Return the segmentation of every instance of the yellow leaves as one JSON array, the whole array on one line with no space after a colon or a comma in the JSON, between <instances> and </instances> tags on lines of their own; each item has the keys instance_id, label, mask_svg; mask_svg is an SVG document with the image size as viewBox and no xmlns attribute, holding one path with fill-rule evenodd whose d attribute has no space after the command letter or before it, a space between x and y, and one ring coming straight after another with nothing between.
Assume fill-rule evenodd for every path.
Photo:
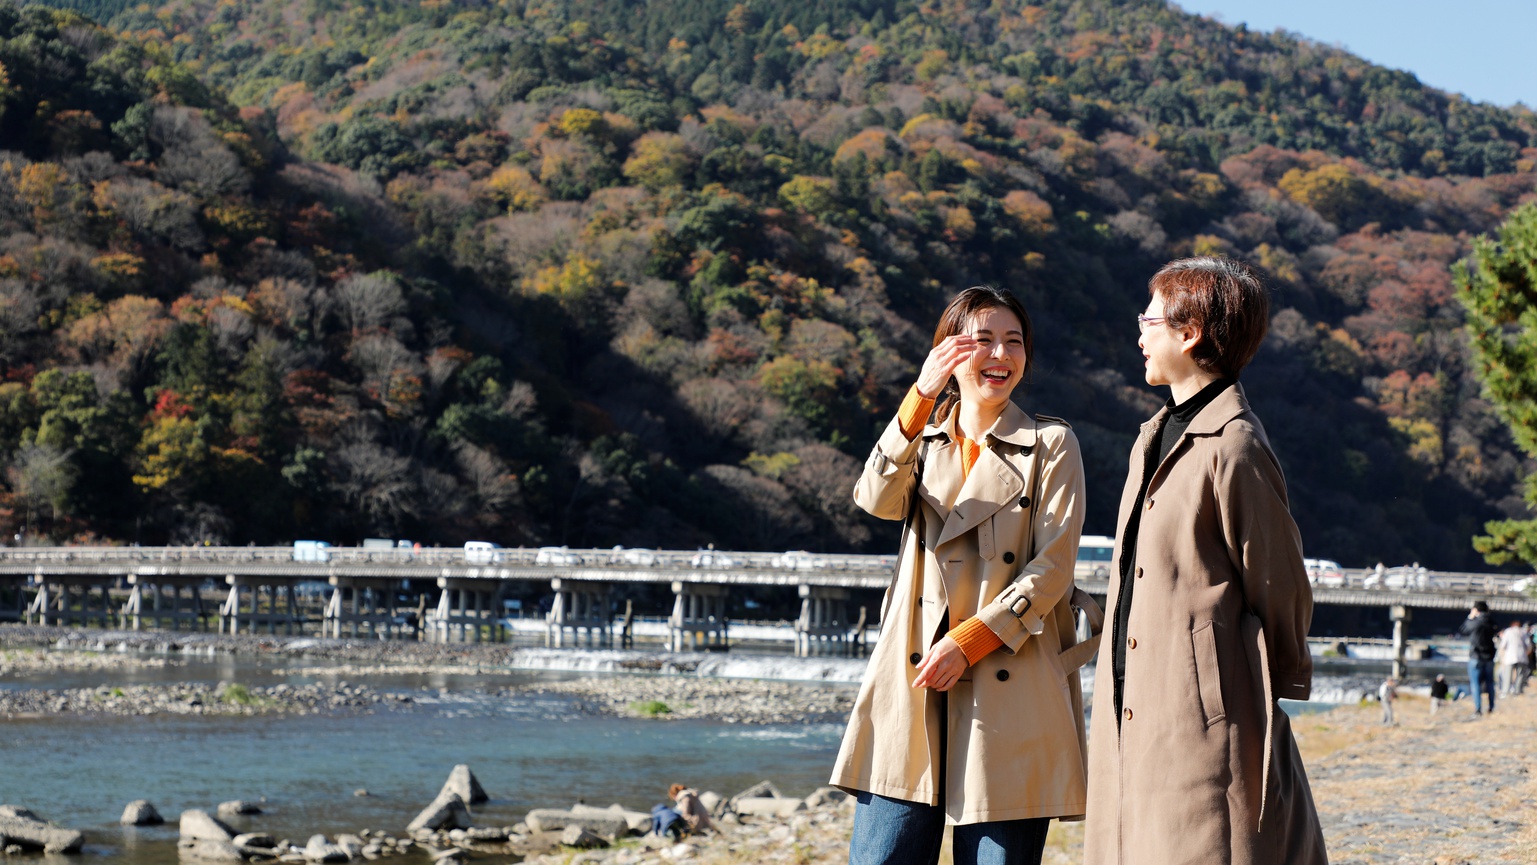
<instances>
[{"instance_id":1,"label":"yellow leaves","mask_svg":"<svg viewBox=\"0 0 1537 865\"><path fill-rule=\"evenodd\" d=\"M1214 235L1198 234L1193 239L1191 249L1191 255L1201 257L1235 257L1236 251L1232 244L1224 238Z\"/></svg>"},{"instance_id":2,"label":"yellow leaves","mask_svg":"<svg viewBox=\"0 0 1537 865\"><path fill-rule=\"evenodd\" d=\"M943 121L929 113L920 113L907 121L899 132L899 136L905 140L910 140L912 136L926 124Z\"/></svg>"},{"instance_id":3,"label":"yellow leaves","mask_svg":"<svg viewBox=\"0 0 1537 865\"><path fill-rule=\"evenodd\" d=\"M1293 283L1299 282L1301 278L1299 259L1284 248L1273 246L1267 243L1262 243L1252 251L1256 263L1262 267L1275 279Z\"/></svg>"},{"instance_id":4,"label":"yellow leaves","mask_svg":"<svg viewBox=\"0 0 1537 865\"><path fill-rule=\"evenodd\" d=\"M753 451L740 463L759 476L777 480L785 473L801 464L800 458L791 452L782 452L766 455Z\"/></svg>"},{"instance_id":5,"label":"yellow leaves","mask_svg":"<svg viewBox=\"0 0 1537 865\"><path fill-rule=\"evenodd\" d=\"M203 208L203 215L207 221L225 235L242 240L247 240L270 234L272 229L272 224L266 213L255 207L240 202L222 201Z\"/></svg>"},{"instance_id":6,"label":"yellow leaves","mask_svg":"<svg viewBox=\"0 0 1537 865\"><path fill-rule=\"evenodd\" d=\"M808 39L794 46L798 52L812 60L820 60L842 52L845 48L845 44L841 41L823 33L815 33Z\"/></svg>"},{"instance_id":7,"label":"yellow leaves","mask_svg":"<svg viewBox=\"0 0 1537 865\"><path fill-rule=\"evenodd\" d=\"M1407 452L1410 457L1425 466L1438 467L1443 459L1443 441L1439 431L1434 424L1427 420L1415 418L1391 417L1387 419L1393 428L1408 439L1409 445Z\"/></svg>"},{"instance_id":8,"label":"yellow leaves","mask_svg":"<svg viewBox=\"0 0 1537 865\"><path fill-rule=\"evenodd\" d=\"M142 257L124 252L102 254L91 260L91 267L99 273L116 282L132 282L144 272L145 261Z\"/></svg>"},{"instance_id":9,"label":"yellow leaves","mask_svg":"<svg viewBox=\"0 0 1537 865\"><path fill-rule=\"evenodd\" d=\"M1326 219L1339 224L1348 221L1350 216L1365 209L1374 191L1373 184L1359 176L1344 164L1332 163L1310 170L1294 168L1286 172L1277 185L1290 198L1313 209Z\"/></svg>"},{"instance_id":10,"label":"yellow leaves","mask_svg":"<svg viewBox=\"0 0 1537 865\"><path fill-rule=\"evenodd\" d=\"M561 300L578 300L603 287L605 283L599 262L579 254L560 265L554 265L540 269L532 276L524 280L524 290L532 293L552 296Z\"/></svg>"},{"instance_id":11,"label":"yellow leaves","mask_svg":"<svg viewBox=\"0 0 1537 865\"><path fill-rule=\"evenodd\" d=\"M689 47L687 42L677 37L673 37L669 39L668 48L668 52L685 52Z\"/></svg>"},{"instance_id":12,"label":"yellow leaves","mask_svg":"<svg viewBox=\"0 0 1537 865\"><path fill-rule=\"evenodd\" d=\"M789 206L814 215L830 212L836 205L835 182L828 178L797 175L779 188L779 198Z\"/></svg>"},{"instance_id":13,"label":"yellow leaves","mask_svg":"<svg viewBox=\"0 0 1537 865\"><path fill-rule=\"evenodd\" d=\"M144 433L136 449L140 470L132 475L133 484L146 491L161 490L195 474L206 460L209 449L198 432L197 425L190 417L165 416L157 419Z\"/></svg>"},{"instance_id":14,"label":"yellow leaves","mask_svg":"<svg viewBox=\"0 0 1537 865\"><path fill-rule=\"evenodd\" d=\"M623 164L622 171L626 178L655 192L665 187L683 185L694 160L681 136L666 132L649 132L634 143L631 157Z\"/></svg>"},{"instance_id":15,"label":"yellow leaves","mask_svg":"<svg viewBox=\"0 0 1537 865\"><path fill-rule=\"evenodd\" d=\"M949 207L942 207L938 209L943 220L945 238L952 242L964 242L971 239L974 235L976 230L976 222L969 209L965 206Z\"/></svg>"},{"instance_id":16,"label":"yellow leaves","mask_svg":"<svg viewBox=\"0 0 1537 865\"><path fill-rule=\"evenodd\" d=\"M1013 190L1004 196L1001 203L1006 213L1013 217L1025 231L1038 235L1048 234L1055 230L1051 205L1034 192L1027 190Z\"/></svg>"},{"instance_id":17,"label":"yellow leaves","mask_svg":"<svg viewBox=\"0 0 1537 865\"><path fill-rule=\"evenodd\" d=\"M66 175L62 167L54 163L39 162L27 165L22 168L16 181L18 197L33 210L35 219L43 220L52 216L54 210L60 203L60 193L67 184Z\"/></svg>"},{"instance_id":18,"label":"yellow leaves","mask_svg":"<svg viewBox=\"0 0 1537 865\"><path fill-rule=\"evenodd\" d=\"M509 212L535 211L548 197L544 189L527 169L514 164L510 164L496 170L487 181L487 186L499 204L505 206Z\"/></svg>"},{"instance_id":19,"label":"yellow leaves","mask_svg":"<svg viewBox=\"0 0 1537 865\"><path fill-rule=\"evenodd\" d=\"M584 136L595 138L601 137L608 131L608 126L602 113L588 108L572 108L565 111L555 122L555 128L567 137Z\"/></svg>"},{"instance_id":20,"label":"yellow leaves","mask_svg":"<svg viewBox=\"0 0 1537 865\"><path fill-rule=\"evenodd\" d=\"M925 51L915 67L915 76L921 81L927 82L932 81L947 70L949 63L948 53L939 49Z\"/></svg>"}]
</instances>

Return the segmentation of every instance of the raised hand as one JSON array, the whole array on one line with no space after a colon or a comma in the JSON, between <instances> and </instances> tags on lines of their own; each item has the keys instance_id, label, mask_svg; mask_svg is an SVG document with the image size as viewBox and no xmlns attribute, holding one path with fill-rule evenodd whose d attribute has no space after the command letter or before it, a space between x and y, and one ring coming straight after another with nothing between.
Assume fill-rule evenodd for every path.
<instances>
[{"instance_id":1,"label":"raised hand","mask_svg":"<svg viewBox=\"0 0 1537 865\"><path fill-rule=\"evenodd\" d=\"M971 358L979 348L977 340L969 334L955 334L943 340L932 348L925 360L918 378L917 387L920 395L927 399L938 398L956 369Z\"/></svg>"}]
</instances>

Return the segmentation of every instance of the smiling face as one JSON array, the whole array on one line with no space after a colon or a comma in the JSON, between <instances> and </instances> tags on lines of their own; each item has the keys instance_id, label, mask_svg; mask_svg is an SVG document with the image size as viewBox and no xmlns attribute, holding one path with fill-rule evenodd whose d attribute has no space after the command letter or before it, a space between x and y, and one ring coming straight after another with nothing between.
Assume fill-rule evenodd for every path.
<instances>
[{"instance_id":1,"label":"smiling face","mask_svg":"<svg viewBox=\"0 0 1537 865\"><path fill-rule=\"evenodd\" d=\"M1002 307L990 307L977 312L968 323L966 331L977 340L978 348L973 357L956 369L954 375L960 390L961 401L983 408L1001 408L1028 370L1022 324L1011 311Z\"/></svg>"},{"instance_id":2,"label":"smiling face","mask_svg":"<svg viewBox=\"0 0 1537 865\"><path fill-rule=\"evenodd\" d=\"M1144 313L1145 317L1154 321L1147 322L1138 341L1145 359L1145 380L1150 385L1174 385L1200 373L1200 367L1190 354L1199 340L1199 333L1190 328L1175 328L1167 321L1164 298L1155 291Z\"/></svg>"}]
</instances>

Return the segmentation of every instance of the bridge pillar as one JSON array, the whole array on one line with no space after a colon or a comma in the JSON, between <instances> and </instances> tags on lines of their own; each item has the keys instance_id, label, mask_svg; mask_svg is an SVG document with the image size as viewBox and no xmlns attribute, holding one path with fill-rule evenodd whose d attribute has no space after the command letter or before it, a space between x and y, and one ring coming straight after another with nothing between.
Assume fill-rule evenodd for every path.
<instances>
[{"instance_id":1,"label":"bridge pillar","mask_svg":"<svg viewBox=\"0 0 1537 865\"><path fill-rule=\"evenodd\" d=\"M226 575L226 582L231 588L219 612L219 633L238 634L243 621L247 633L255 633L257 628L265 624L267 634L277 634L277 625L282 625L287 636L294 634L296 625L301 635L306 618L297 601L294 578L282 578L238 575ZM266 598L263 605L264 589Z\"/></svg>"},{"instance_id":2,"label":"bridge pillar","mask_svg":"<svg viewBox=\"0 0 1537 865\"><path fill-rule=\"evenodd\" d=\"M336 588L327 604L322 623L322 635L340 638L345 628L354 639L364 630L368 636L380 639L416 638L420 625L411 623L396 607L396 590L400 582L395 578L332 576L329 582Z\"/></svg>"},{"instance_id":3,"label":"bridge pillar","mask_svg":"<svg viewBox=\"0 0 1537 865\"><path fill-rule=\"evenodd\" d=\"M185 621L193 630L205 631L207 614L199 590L204 577L156 575L152 576L129 575L127 579L131 588L130 595L122 610L121 617L124 626L136 631L141 630L146 619L151 621L153 627L160 629L181 630ZM188 595L182 596L185 588Z\"/></svg>"},{"instance_id":4,"label":"bridge pillar","mask_svg":"<svg viewBox=\"0 0 1537 865\"><path fill-rule=\"evenodd\" d=\"M1405 659L1406 645L1406 624L1411 618L1411 611L1409 607L1402 605L1392 605L1390 609L1390 617L1393 622L1393 660L1392 677L1402 682L1406 671Z\"/></svg>"},{"instance_id":5,"label":"bridge pillar","mask_svg":"<svg viewBox=\"0 0 1537 865\"><path fill-rule=\"evenodd\" d=\"M607 582L574 580L555 578L550 581L555 597L550 611L546 617L546 646L557 648L567 646L567 632L570 631L570 645L598 645L606 648L612 645L610 606L611 584Z\"/></svg>"},{"instance_id":6,"label":"bridge pillar","mask_svg":"<svg viewBox=\"0 0 1537 865\"><path fill-rule=\"evenodd\" d=\"M844 588L801 584L798 591L802 601L801 612L795 623L795 655L803 657L822 654L845 654L851 652L855 639L848 615L849 590ZM861 619L857 643L862 644L863 619Z\"/></svg>"},{"instance_id":7,"label":"bridge pillar","mask_svg":"<svg viewBox=\"0 0 1537 865\"><path fill-rule=\"evenodd\" d=\"M37 593L25 613L25 622L60 626L87 625L94 621L104 628L116 627L117 611L112 608L109 589L116 579L111 576L83 575L41 576Z\"/></svg>"},{"instance_id":8,"label":"bridge pillar","mask_svg":"<svg viewBox=\"0 0 1537 865\"><path fill-rule=\"evenodd\" d=\"M501 624L500 607L503 585L499 580L468 579L440 577L437 583L442 590L437 608L428 614L424 633L429 641L442 643L457 642L480 642L483 638L483 628L489 628L491 640L500 641L505 638L505 627Z\"/></svg>"},{"instance_id":9,"label":"bridge pillar","mask_svg":"<svg viewBox=\"0 0 1537 865\"><path fill-rule=\"evenodd\" d=\"M29 579L23 575L5 575L0 577L0 621L23 621L27 607L25 588Z\"/></svg>"},{"instance_id":10,"label":"bridge pillar","mask_svg":"<svg viewBox=\"0 0 1537 865\"><path fill-rule=\"evenodd\" d=\"M723 648L729 645L727 610L728 587L724 585L693 583L674 581L671 586L675 594L674 608L669 620L669 650L676 652L706 648Z\"/></svg>"}]
</instances>

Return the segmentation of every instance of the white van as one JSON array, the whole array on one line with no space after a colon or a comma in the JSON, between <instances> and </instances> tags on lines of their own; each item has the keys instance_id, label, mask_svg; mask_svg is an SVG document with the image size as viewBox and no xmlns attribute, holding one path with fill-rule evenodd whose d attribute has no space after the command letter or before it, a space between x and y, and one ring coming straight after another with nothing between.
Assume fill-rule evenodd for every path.
<instances>
[{"instance_id":1,"label":"white van","mask_svg":"<svg viewBox=\"0 0 1537 865\"><path fill-rule=\"evenodd\" d=\"M490 564L502 561L501 546L495 543L480 541L465 542L463 549L464 558L467 564Z\"/></svg>"},{"instance_id":2,"label":"white van","mask_svg":"<svg viewBox=\"0 0 1537 865\"><path fill-rule=\"evenodd\" d=\"M1082 535L1080 540L1074 575L1076 579L1108 579L1111 573L1113 552L1115 539L1107 536L1091 535Z\"/></svg>"}]
</instances>

